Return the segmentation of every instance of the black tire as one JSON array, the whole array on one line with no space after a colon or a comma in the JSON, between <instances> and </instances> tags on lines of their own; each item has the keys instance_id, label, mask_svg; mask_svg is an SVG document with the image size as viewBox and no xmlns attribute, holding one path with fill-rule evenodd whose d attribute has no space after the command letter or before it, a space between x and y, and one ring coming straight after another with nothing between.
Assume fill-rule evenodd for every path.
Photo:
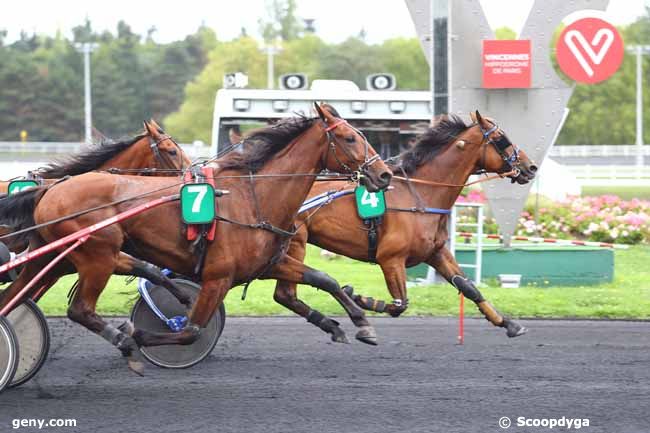
<instances>
[{"instance_id":1,"label":"black tire","mask_svg":"<svg viewBox=\"0 0 650 433\"><path fill-rule=\"evenodd\" d=\"M210 355L222 332L225 324L225 308L222 303L220 308L215 314L206 327L202 329L199 339L191 345L170 345L146 347L141 347L141 352L146 359L155 365L165 368L177 369L188 368L197 364ZM131 313L131 320L136 328L154 332L170 332L169 328L153 313L145 301L140 298L135 304ZM157 306L167 317L187 314L186 308L172 295L164 288L160 286L154 286L148 291ZM200 286L193 282L182 279L174 279L173 281L184 289L190 291L193 297L197 296Z\"/></svg>"},{"instance_id":2,"label":"black tire","mask_svg":"<svg viewBox=\"0 0 650 433\"><path fill-rule=\"evenodd\" d=\"M19 349L16 336L10 323L4 316L0 316L0 393L10 384L18 366L19 354Z\"/></svg>"},{"instance_id":3,"label":"black tire","mask_svg":"<svg viewBox=\"0 0 650 433\"><path fill-rule=\"evenodd\" d=\"M35 376L45 363L50 349L50 333L46 318L38 306L32 300L28 300L15 308L7 317L12 326L17 338L20 352L20 356L17 369L9 387L16 387L25 383Z\"/></svg>"}]
</instances>

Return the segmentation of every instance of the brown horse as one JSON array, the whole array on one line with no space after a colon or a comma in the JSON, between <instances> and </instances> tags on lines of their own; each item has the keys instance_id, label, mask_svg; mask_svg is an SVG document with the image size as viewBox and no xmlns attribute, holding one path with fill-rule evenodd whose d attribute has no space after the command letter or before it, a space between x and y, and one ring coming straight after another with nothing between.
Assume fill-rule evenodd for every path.
<instances>
[{"instance_id":1,"label":"brown horse","mask_svg":"<svg viewBox=\"0 0 650 433\"><path fill-rule=\"evenodd\" d=\"M156 122L152 120L144 123L144 132L132 138L120 141L103 143L31 172L33 178L43 180L44 185L50 185L62 178L81 174L91 171L100 171L112 169L118 169L128 172L132 170L152 169L150 173L160 175L175 173L190 165L191 161L174 140L164 132ZM27 240L23 237L12 237L3 242L10 251L16 252L23 251L27 246ZM11 215L6 219L0 219L0 236L8 234L15 230L12 226ZM0 181L0 194L5 195L10 182Z\"/></svg>"},{"instance_id":2,"label":"brown horse","mask_svg":"<svg viewBox=\"0 0 650 433\"><path fill-rule=\"evenodd\" d=\"M511 172L512 181L524 184L533 179L537 168L522 151L510 142L504 132L491 121L482 118L478 111L470 114L474 123L468 126L458 117L453 115L444 117L418 140L414 147L399 155L395 164L389 165L399 180L385 195L388 209L378 229L376 260L369 258L368 230L357 215L354 195L349 195L338 198L310 216L308 211L298 215L297 224L301 227L291 243L288 254L293 260L303 262L307 241L333 252L362 261L376 261L380 266L390 293L394 300L391 304L354 294L349 285L343 289L364 309L399 316L407 307L406 268L423 262L430 265L468 298L475 302L482 313L494 325L506 328L508 337L519 336L527 331L522 326L498 313L465 275L444 243L448 240L447 214L428 212L424 208L451 209L470 175L478 170L499 173ZM286 281L278 281L274 296L276 301L303 317L307 317L315 311L297 298L296 284ZM315 185L310 192L310 197L336 189L337 185L332 182L323 182ZM277 267L281 268L287 265L282 262Z\"/></svg>"},{"instance_id":3,"label":"brown horse","mask_svg":"<svg viewBox=\"0 0 650 433\"><path fill-rule=\"evenodd\" d=\"M114 168L128 170L135 170L149 168L161 170L158 174L163 174L165 169L181 169L189 165L190 161L177 144L167 136L157 123L153 120L144 122L144 132L130 139L119 141L102 143L84 150L79 153L30 172L35 179L43 179L45 184L51 184L55 180L68 176L72 176L92 171L100 171ZM0 181L0 194L6 194L10 181Z\"/></svg>"},{"instance_id":4,"label":"brown horse","mask_svg":"<svg viewBox=\"0 0 650 433\"><path fill-rule=\"evenodd\" d=\"M363 182L371 192L388 186L392 174L361 134L341 119L331 107L316 105L319 117L289 119L254 132L245 139L242 152L233 152L218 162L212 173L217 187L231 192L218 201L218 220L215 241L208 245L200 276L201 289L190 313L188 325L179 333L154 333L128 326L118 329L106 323L95 312L96 302L111 274L134 274L130 264L122 260L121 249L147 261L185 275L192 275L200 258L193 254L183 229L178 202L172 202L113 225L95 234L68 256L79 274L79 285L69 307L68 316L118 347L129 360L129 367L141 374L143 369L138 346L192 343L220 305L230 287L257 278L283 255L292 229L295 216L313 184L316 176L322 169L341 171L361 170ZM179 183L176 179L118 176L90 173L53 186L49 190L31 189L11 197L15 200L22 200L24 205L19 208L25 224L47 222L86 208L110 204L100 210L37 229L42 242L50 242L115 215L135 204L178 192ZM329 276L300 264L300 268L293 267L280 277L335 292L340 300L361 311ZM15 282L7 288L8 295L0 301L2 306L35 275L41 265L36 261L28 263ZM111 204L118 200L154 190L158 192L125 203ZM40 246L35 237L30 246ZM25 204L31 200L31 209Z\"/></svg>"}]
</instances>

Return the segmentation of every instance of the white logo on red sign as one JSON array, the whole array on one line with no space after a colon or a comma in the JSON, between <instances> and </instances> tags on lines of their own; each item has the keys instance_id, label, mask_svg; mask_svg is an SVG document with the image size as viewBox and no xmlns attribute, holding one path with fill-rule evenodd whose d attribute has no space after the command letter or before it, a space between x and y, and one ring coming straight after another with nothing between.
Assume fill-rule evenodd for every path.
<instances>
[{"instance_id":1,"label":"white logo on red sign","mask_svg":"<svg viewBox=\"0 0 650 433\"><path fill-rule=\"evenodd\" d=\"M582 83L593 84L606 80L616 72L622 63L624 52L622 39L616 28L602 19L590 17L578 20L566 27L560 36L557 45L557 60L562 71L572 79Z\"/></svg>"}]
</instances>

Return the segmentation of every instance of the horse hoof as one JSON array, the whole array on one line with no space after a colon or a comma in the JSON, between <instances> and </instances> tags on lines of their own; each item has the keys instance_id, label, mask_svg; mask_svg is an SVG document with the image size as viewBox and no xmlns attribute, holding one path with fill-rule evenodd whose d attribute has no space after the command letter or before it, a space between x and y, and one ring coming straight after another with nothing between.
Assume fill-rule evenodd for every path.
<instances>
[{"instance_id":1,"label":"horse hoof","mask_svg":"<svg viewBox=\"0 0 650 433\"><path fill-rule=\"evenodd\" d=\"M135 328L133 322L129 320L125 320L122 324L118 326L118 330L119 330L125 334L132 337L135 331Z\"/></svg>"},{"instance_id":2,"label":"horse hoof","mask_svg":"<svg viewBox=\"0 0 650 433\"><path fill-rule=\"evenodd\" d=\"M131 359L129 359L127 363L129 369L138 375L142 377L144 377L144 369L145 367L143 362L139 360Z\"/></svg>"},{"instance_id":3,"label":"horse hoof","mask_svg":"<svg viewBox=\"0 0 650 433\"><path fill-rule=\"evenodd\" d=\"M506 324L507 335L510 339L511 338L517 337L526 334L529 330L525 327L512 320L508 320Z\"/></svg>"},{"instance_id":4,"label":"horse hoof","mask_svg":"<svg viewBox=\"0 0 650 433\"><path fill-rule=\"evenodd\" d=\"M350 342L347 337L345 333L340 329L337 330L333 330L335 331L332 333L331 339L333 342L340 343L349 344Z\"/></svg>"},{"instance_id":5,"label":"horse hoof","mask_svg":"<svg viewBox=\"0 0 650 433\"><path fill-rule=\"evenodd\" d=\"M377 346L378 345L377 336L375 331L373 327L369 326L362 326L356 335L356 339L366 344Z\"/></svg>"}]
</instances>

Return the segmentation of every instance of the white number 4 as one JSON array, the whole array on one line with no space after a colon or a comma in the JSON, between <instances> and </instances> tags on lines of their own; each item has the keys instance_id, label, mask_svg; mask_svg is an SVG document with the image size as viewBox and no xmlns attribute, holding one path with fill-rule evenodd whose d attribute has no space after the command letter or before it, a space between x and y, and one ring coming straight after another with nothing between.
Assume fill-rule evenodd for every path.
<instances>
[{"instance_id":1,"label":"white number 4","mask_svg":"<svg viewBox=\"0 0 650 433\"><path fill-rule=\"evenodd\" d=\"M379 200L376 194L377 193L369 193L366 189L363 194L361 199L361 203L364 205L369 205L373 208L375 208L379 205Z\"/></svg>"},{"instance_id":2,"label":"white number 4","mask_svg":"<svg viewBox=\"0 0 650 433\"><path fill-rule=\"evenodd\" d=\"M207 185L193 185L188 187L188 192L197 194L194 200L192 207L192 213L196 213L200 212L202 202L208 191Z\"/></svg>"}]
</instances>

